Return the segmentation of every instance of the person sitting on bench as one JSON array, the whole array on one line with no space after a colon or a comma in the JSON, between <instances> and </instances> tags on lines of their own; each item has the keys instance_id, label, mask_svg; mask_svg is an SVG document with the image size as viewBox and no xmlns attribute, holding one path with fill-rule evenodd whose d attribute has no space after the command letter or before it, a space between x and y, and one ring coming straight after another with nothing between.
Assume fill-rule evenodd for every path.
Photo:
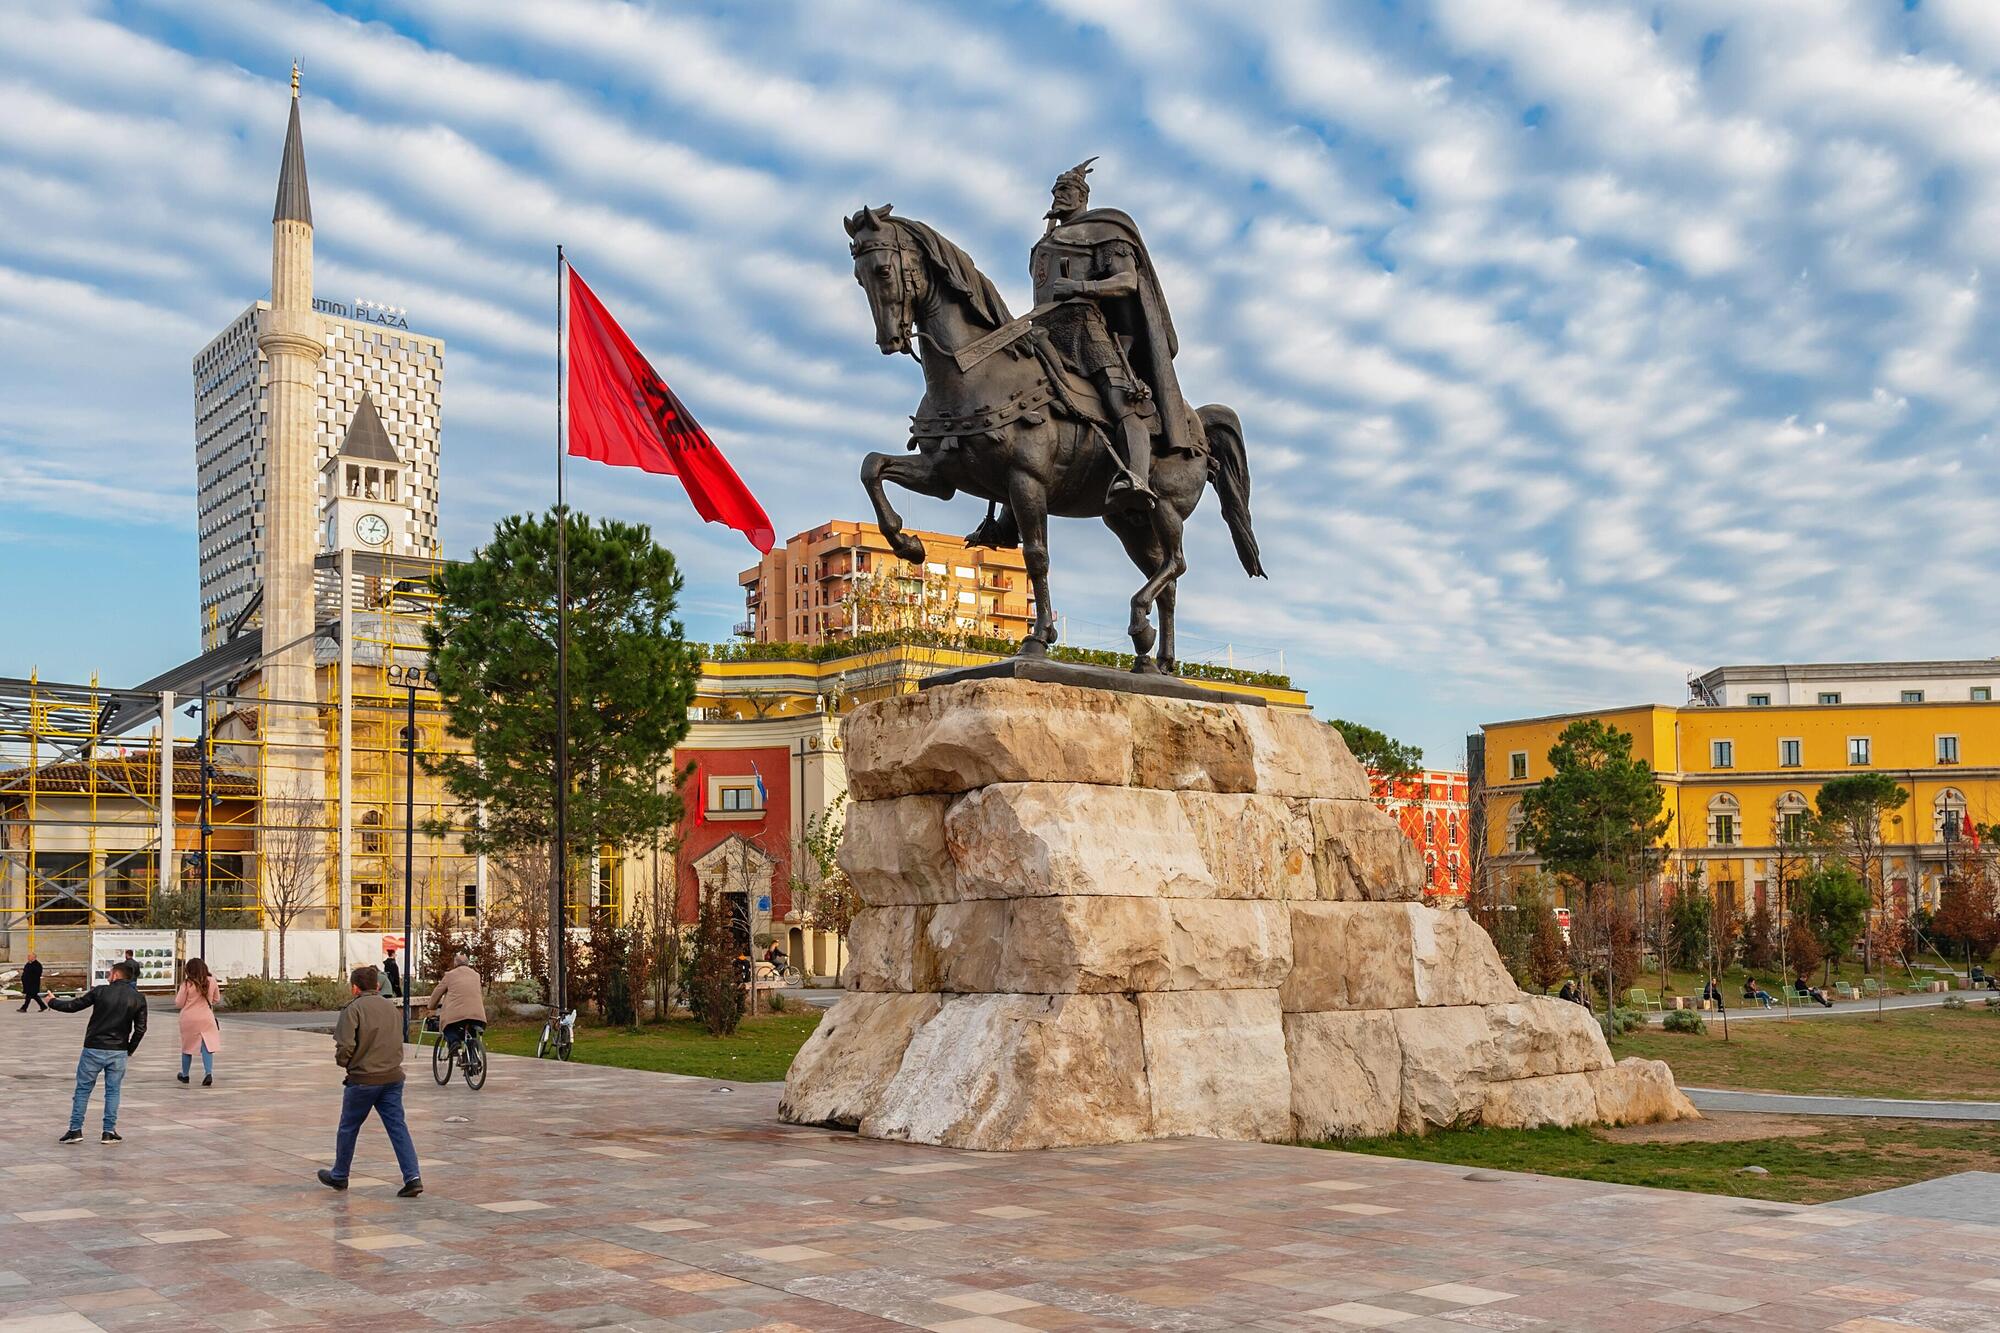
<instances>
[{"instance_id":1,"label":"person sitting on bench","mask_svg":"<svg viewBox=\"0 0 2000 1333\"><path fill-rule=\"evenodd\" d=\"M1772 1008L1775 1003L1774 997L1756 985L1754 978L1746 975L1743 987L1742 998L1747 1001L1760 1003L1763 1008Z\"/></svg>"},{"instance_id":2,"label":"person sitting on bench","mask_svg":"<svg viewBox=\"0 0 2000 1333\"><path fill-rule=\"evenodd\" d=\"M1797 995L1801 998L1807 998L1828 1008L1834 1007L1832 1001L1820 989L1811 987L1801 973L1795 979L1795 988Z\"/></svg>"}]
</instances>

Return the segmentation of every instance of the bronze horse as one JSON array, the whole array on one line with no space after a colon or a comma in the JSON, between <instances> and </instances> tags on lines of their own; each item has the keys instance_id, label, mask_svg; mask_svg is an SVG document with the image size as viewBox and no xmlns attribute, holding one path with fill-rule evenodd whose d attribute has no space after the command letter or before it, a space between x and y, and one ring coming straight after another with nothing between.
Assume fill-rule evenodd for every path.
<instances>
[{"instance_id":1,"label":"bronze horse","mask_svg":"<svg viewBox=\"0 0 2000 1333\"><path fill-rule=\"evenodd\" d=\"M1183 525L1213 481L1243 569L1254 578L1264 576L1248 510L1250 481L1240 423L1233 409L1215 403L1191 411L1199 451L1156 457L1150 479L1158 502L1144 509L1113 504L1108 495L1121 466L1093 417L1094 391L1058 366L1043 334L1011 316L998 291L960 248L924 223L892 215L887 205L845 218L856 279L867 294L882 354L911 353L923 366L926 390L907 455L869 453L860 470L880 526L898 557L920 564L926 553L886 497L885 482L946 500L960 490L989 502L988 517L968 540L977 545L1020 545L1036 601L1036 620L1018 649L1022 656L1044 656L1057 635L1049 590L1048 517L1102 517L1146 579L1130 600L1130 633L1138 672L1174 671L1174 612L1177 579L1185 572ZM1152 612L1158 606L1157 658Z\"/></svg>"}]
</instances>

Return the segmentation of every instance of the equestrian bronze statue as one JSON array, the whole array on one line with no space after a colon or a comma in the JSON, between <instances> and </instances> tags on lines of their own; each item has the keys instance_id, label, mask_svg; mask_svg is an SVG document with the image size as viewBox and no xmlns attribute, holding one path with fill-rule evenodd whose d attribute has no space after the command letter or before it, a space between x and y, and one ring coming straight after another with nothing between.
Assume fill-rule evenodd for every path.
<instances>
[{"instance_id":1,"label":"equestrian bronze statue","mask_svg":"<svg viewBox=\"0 0 2000 1333\"><path fill-rule=\"evenodd\" d=\"M1133 219L1117 209L1088 209L1088 161L1058 177L1044 235L1030 254L1036 308L1015 319L993 285L959 247L922 222L891 215L891 207L865 208L845 220L857 279L867 294L882 354L911 353L924 368L925 388L905 455L869 453L861 476L890 547L905 561L923 562L924 544L906 530L885 492L885 482L946 500L961 491L988 501L988 514L968 540L973 545L1021 547L1035 598L1035 621L1019 648L1020 656L1044 657L1057 634L1049 586L1048 517L1102 517L1146 579L1131 599L1129 628L1139 672L1173 672L1175 584L1184 571L1183 525L1212 481L1245 573L1263 576L1249 509L1249 476L1241 427L1234 410L1218 404L1189 409L1172 366L1178 343L1149 253Z\"/></svg>"}]
</instances>

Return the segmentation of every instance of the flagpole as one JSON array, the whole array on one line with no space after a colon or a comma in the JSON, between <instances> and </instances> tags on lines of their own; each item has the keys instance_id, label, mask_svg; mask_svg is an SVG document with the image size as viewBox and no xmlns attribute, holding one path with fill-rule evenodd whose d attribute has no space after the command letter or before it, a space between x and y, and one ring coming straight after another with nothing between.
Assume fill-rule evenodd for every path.
<instances>
[{"instance_id":1,"label":"flagpole","mask_svg":"<svg viewBox=\"0 0 2000 1333\"><path fill-rule=\"evenodd\" d=\"M565 954L569 776L568 731L569 698L567 676L568 642L566 464L566 259L562 244L557 245L557 354L556 509L557 527L556 582L557 608L556 709L555 835L551 914L551 1000L558 1023L567 1012Z\"/></svg>"}]
</instances>

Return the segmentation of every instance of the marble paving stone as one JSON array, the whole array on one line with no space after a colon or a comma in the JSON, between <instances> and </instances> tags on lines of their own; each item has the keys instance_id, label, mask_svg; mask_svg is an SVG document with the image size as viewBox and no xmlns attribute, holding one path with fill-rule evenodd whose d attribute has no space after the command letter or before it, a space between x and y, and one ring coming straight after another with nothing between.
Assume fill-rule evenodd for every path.
<instances>
[{"instance_id":1,"label":"marble paving stone","mask_svg":"<svg viewBox=\"0 0 2000 1333\"><path fill-rule=\"evenodd\" d=\"M212 1228L191 1229L148 1232L141 1233L147 1239L159 1244L171 1244L229 1239L228 1233Z\"/></svg>"},{"instance_id":2,"label":"marble paving stone","mask_svg":"<svg viewBox=\"0 0 2000 1333\"><path fill-rule=\"evenodd\" d=\"M475 1206L490 1212L506 1214L543 1210L552 1206L539 1200L508 1200L483 1203Z\"/></svg>"},{"instance_id":3,"label":"marble paving stone","mask_svg":"<svg viewBox=\"0 0 2000 1333\"><path fill-rule=\"evenodd\" d=\"M1367 1328L1387 1327L1403 1323L1415 1317L1408 1312L1357 1302L1345 1302L1306 1312L1316 1318L1333 1321L1352 1327Z\"/></svg>"},{"instance_id":4,"label":"marble paving stone","mask_svg":"<svg viewBox=\"0 0 2000 1333\"><path fill-rule=\"evenodd\" d=\"M997 1291L977 1291L964 1294L937 1298L939 1303L980 1315L998 1315L1033 1308L1041 1308L1040 1303Z\"/></svg>"},{"instance_id":5,"label":"marble paving stone","mask_svg":"<svg viewBox=\"0 0 2000 1333\"><path fill-rule=\"evenodd\" d=\"M355 1249L368 1252L421 1246L427 1243L415 1236L392 1233L342 1238L340 1243Z\"/></svg>"}]
</instances>

